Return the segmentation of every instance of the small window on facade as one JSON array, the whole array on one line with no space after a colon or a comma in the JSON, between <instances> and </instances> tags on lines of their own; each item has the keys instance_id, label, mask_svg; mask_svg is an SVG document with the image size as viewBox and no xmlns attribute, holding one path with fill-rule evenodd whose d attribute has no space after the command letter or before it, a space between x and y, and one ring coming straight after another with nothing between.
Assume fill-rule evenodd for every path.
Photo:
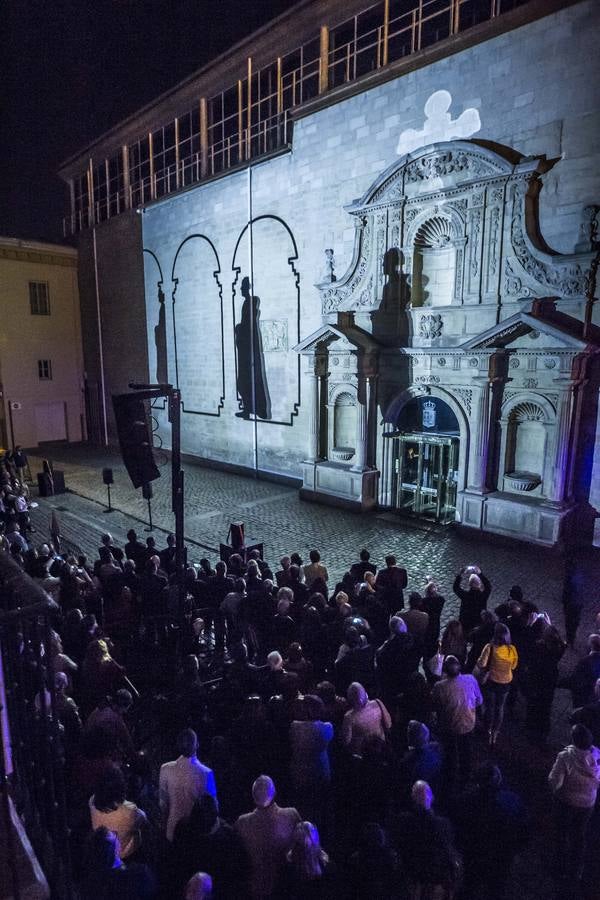
<instances>
[{"instance_id":1,"label":"small window on facade","mask_svg":"<svg viewBox=\"0 0 600 900\"><path fill-rule=\"evenodd\" d=\"M30 311L32 315L50 315L48 282L29 282Z\"/></svg>"},{"instance_id":2,"label":"small window on facade","mask_svg":"<svg viewBox=\"0 0 600 900\"><path fill-rule=\"evenodd\" d=\"M52 365L50 360L44 359L46 360L38 360L38 372L40 380L52 380Z\"/></svg>"}]
</instances>

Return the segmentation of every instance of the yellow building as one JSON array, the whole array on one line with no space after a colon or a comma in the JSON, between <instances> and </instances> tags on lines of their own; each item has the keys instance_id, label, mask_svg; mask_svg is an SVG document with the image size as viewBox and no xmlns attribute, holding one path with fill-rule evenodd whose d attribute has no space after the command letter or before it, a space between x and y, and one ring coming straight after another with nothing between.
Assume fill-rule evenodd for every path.
<instances>
[{"instance_id":1,"label":"yellow building","mask_svg":"<svg viewBox=\"0 0 600 900\"><path fill-rule=\"evenodd\" d=\"M31 448L42 442L62 440L73 442L84 439L84 380L77 272L78 253L75 249L53 244L0 237L0 443L5 447L18 444Z\"/></svg>"}]
</instances>

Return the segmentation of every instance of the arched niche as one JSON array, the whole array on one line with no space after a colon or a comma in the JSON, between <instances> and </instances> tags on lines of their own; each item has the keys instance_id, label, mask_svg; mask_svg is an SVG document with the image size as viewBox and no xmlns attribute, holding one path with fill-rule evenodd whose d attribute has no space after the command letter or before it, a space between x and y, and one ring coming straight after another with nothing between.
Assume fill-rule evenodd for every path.
<instances>
[{"instance_id":1,"label":"arched niche","mask_svg":"<svg viewBox=\"0 0 600 900\"><path fill-rule=\"evenodd\" d=\"M548 410L538 399L522 398L503 408L501 422L501 446L500 459L503 466L503 489L513 493L527 493L544 497L548 483L546 470L548 463L548 435L551 419Z\"/></svg>"},{"instance_id":2,"label":"arched niche","mask_svg":"<svg viewBox=\"0 0 600 900\"><path fill-rule=\"evenodd\" d=\"M331 391L328 402L328 458L334 461L346 463L352 463L356 450L357 422L357 393L354 385L339 385Z\"/></svg>"},{"instance_id":3,"label":"arched niche","mask_svg":"<svg viewBox=\"0 0 600 900\"><path fill-rule=\"evenodd\" d=\"M417 232L414 239L411 290L411 303L412 307L435 306L447 306L453 302L457 261L457 241L451 221L446 216L436 215L423 223Z\"/></svg>"},{"instance_id":4,"label":"arched niche","mask_svg":"<svg viewBox=\"0 0 600 900\"><path fill-rule=\"evenodd\" d=\"M297 267L298 251L294 235L285 221L277 216L266 214L254 218L244 226L237 240L232 261L232 322L234 338L235 364L239 417L277 425L293 425L300 403L300 357L292 349L300 340L300 275ZM255 404L256 412L245 409L247 402L242 395L244 381L252 378L252 371L259 381L259 393L265 397L265 404ZM244 329L249 321L251 333L246 342L251 352L244 354ZM245 356L251 360L246 379L243 372ZM258 341L252 333L256 323L259 331Z\"/></svg>"},{"instance_id":5,"label":"arched niche","mask_svg":"<svg viewBox=\"0 0 600 900\"><path fill-rule=\"evenodd\" d=\"M224 405L225 395L225 370L223 293L220 278L221 268L217 251L211 240L203 234L194 234L187 237L177 248L172 267L172 322L175 370L175 380L182 393L182 409L184 413L195 415L219 416Z\"/></svg>"}]
</instances>

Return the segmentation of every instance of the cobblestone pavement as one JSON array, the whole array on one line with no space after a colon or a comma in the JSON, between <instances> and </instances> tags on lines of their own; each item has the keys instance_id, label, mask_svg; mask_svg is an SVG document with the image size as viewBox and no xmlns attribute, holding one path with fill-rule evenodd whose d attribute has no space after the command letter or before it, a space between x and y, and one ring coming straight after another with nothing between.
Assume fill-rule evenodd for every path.
<instances>
[{"instance_id":1,"label":"cobblestone pavement","mask_svg":"<svg viewBox=\"0 0 600 900\"><path fill-rule=\"evenodd\" d=\"M492 602L502 600L512 584L520 583L526 596L548 611L559 624L563 624L560 604L565 560L555 551L465 532L455 528L408 521L390 513L361 514L301 501L295 488L188 464L185 468L185 538L198 545L195 556L214 556L232 521L244 521L247 538L265 542L265 557L275 565L283 554L297 550L306 560L310 549L317 547L329 568L331 581L339 579L362 547L367 547L379 566L388 552L394 553L409 572L409 589L421 589L428 574L435 576L450 597L445 609L447 619L457 612L450 588L455 574L466 563L477 562L489 576L494 586ZM51 506L65 508L60 518L64 534L89 553L97 549L100 535L109 528L117 539L123 539L133 517L146 524L148 520L147 504L131 485L119 456L105 451L99 452L79 446L52 450L55 467L64 468L68 493L46 502ZM163 467L161 478L153 483L152 515L159 544L161 532L173 529L170 488L170 466ZM600 606L600 590L596 588L600 574L600 555L594 551L582 559L587 595ZM115 482L111 491L114 513L106 515L107 494L100 472L105 465L113 468ZM583 615L582 634L592 622L595 607L591 603ZM40 458L30 456L32 472L41 470ZM83 502L83 498L94 501L94 506Z\"/></svg>"},{"instance_id":2,"label":"cobblestone pavement","mask_svg":"<svg viewBox=\"0 0 600 900\"><path fill-rule=\"evenodd\" d=\"M185 468L186 535L193 560L206 556L214 560L231 521L244 521L248 538L264 541L266 558L275 565L282 554L296 550L306 558L310 549L318 547L334 581L339 579L364 545L378 566L389 551L408 569L410 590L422 588L426 574L435 575L448 599L443 612L446 620L457 613L457 602L450 590L455 573L466 563L477 562L493 581L492 605L501 601L512 584L519 583L528 597L547 610L562 630L563 621L560 603L565 561L557 552L470 534L454 529L409 522L389 514L362 515L300 501L297 489L187 464ZM82 447L51 448L55 467L64 469L68 493L42 500L32 516L40 544L47 534L51 509L57 511L66 544L95 558L102 534L109 529L117 542L124 542L126 531L133 526L143 538L148 506L131 486L119 456ZM529 900L553 900L566 895L556 893L551 877L550 805L545 779L557 750L567 742L570 696L566 690L556 690L550 745L540 750L527 742L522 728L524 711L520 703L508 720L496 752L507 779L525 793L540 827L535 830L530 848L515 862L509 896ZM595 614L600 608L600 559L592 552L581 557L585 596L590 599L583 616L577 651L581 654ZM170 467L166 465L154 487L153 511L154 531L159 547L164 541L164 533L174 527L170 504ZM591 894L570 895L600 899L600 845L600 827L593 831ZM113 468L115 481L112 491L113 513L106 513L107 495L100 472L105 465ZM577 655L569 650L562 661L565 672L573 666ZM33 473L41 470L41 457L29 456ZM480 759L488 753L479 747Z\"/></svg>"}]
</instances>

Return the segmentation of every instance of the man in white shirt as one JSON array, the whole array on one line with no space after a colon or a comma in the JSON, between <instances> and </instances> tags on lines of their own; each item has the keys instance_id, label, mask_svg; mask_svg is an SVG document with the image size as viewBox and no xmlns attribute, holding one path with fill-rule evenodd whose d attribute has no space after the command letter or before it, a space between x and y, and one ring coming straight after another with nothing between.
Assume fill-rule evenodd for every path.
<instances>
[{"instance_id":1,"label":"man in white shirt","mask_svg":"<svg viewBox=\"0 0 600 900\"><path fill-rule=\"evenodd\" d=\"M460 662L455 656L449 655L444 661L442 679L434 685L432 692L434 707L437 713L440 736L444 745L450 777L455 783L458 778L465 781L469 778L471 766L471 747L476 721L476 710L482 703L482 695L478 682L472 674L461 674Z\"/></svg>"},{"instance_id":2,"label":"man in white shirt","mask_svg":"<svg viewBox=\"0 0 600 900\"><path fill-rule=\"evenodd\" d=\"M177 823L189 816L195 803L204 793L208 793L217 800L216 784L212 770L202 764L197 757L198 741L196 733L190 729L185 729L178 737L177 745L181 755L175 760L161 765L159 780L159 802L168 841L172 841Z\"/></svg>"}]
</instances>

